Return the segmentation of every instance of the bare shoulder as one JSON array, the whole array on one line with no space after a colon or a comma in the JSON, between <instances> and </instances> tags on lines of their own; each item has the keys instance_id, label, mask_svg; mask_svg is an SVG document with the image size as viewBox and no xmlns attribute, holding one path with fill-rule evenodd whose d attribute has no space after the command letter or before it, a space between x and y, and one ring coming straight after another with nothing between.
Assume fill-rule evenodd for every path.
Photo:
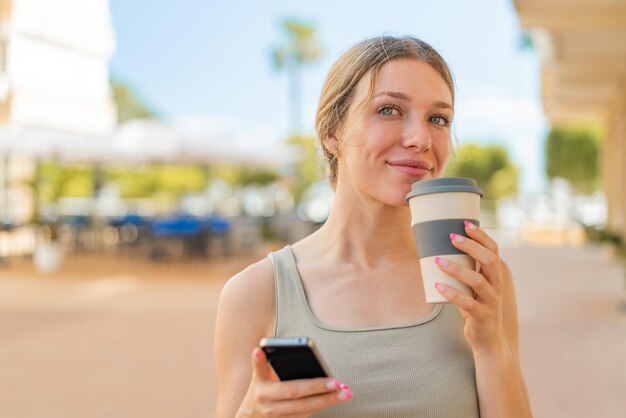
<instances>
[{"instance_id":1,"label":"bare shoulder","mask_svg":"<svg viewBox=\"0 0 626 418\"><path fill-rule=\"evenodd\" d=\"M221 292L217 315L215 335L215 355L218 380L218 396L215 416L235 416L251 381L252 371L250 360L253 349L257 346L261 338L272 335L275 321L274 270L271 262L266 258L251 265L228 280Z\"/></svg>"},{"instance_id":2,"label":"bare shoulder","mask_svg":"<svg viewBox=\"0 0 626 418\"><path fill-rule=\"evenodd\" d=\"M248 324L254 324L257 329L261 327L266 329L269 322L273 322L275 308L274 283L274 266L267 257L248 267L230 278L223 288L220 296L219 311L223 314L229 314L229 319L244 320Z\"/></svg>"}]
</instances>

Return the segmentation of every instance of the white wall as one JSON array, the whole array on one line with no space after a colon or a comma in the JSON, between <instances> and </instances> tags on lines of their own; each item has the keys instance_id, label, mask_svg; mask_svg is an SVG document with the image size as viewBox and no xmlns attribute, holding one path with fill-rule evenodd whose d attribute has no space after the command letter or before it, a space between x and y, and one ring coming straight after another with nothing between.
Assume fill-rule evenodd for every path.
<instances>
[{"instance_id":1,"label":"white wall","mask_svg":"<svg viewBox=\"0 0 626 418\"><path fill-rule=\"evenodd\" d=\"M13 11L11 19L7 52L7 69L12 95L11 122L13 126L43 128L82 134L105 135L111 133L116 124L115 111L109 86L108 62L114 51L115 42L108 0L13 0Z\"/></svg>"}]
</instances>

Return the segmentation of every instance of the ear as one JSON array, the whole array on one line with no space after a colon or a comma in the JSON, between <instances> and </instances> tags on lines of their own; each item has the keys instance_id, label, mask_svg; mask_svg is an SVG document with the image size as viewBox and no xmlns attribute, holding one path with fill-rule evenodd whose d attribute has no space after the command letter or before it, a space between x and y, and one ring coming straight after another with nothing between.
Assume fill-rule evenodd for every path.
<instances>
[{"instance_id":1,"label":"ear","mask_svg":"<svg viewBox=\"0 0 626 418\"><path fill-rule=\"evenodd\" d=\"M322 141L323 145L328 152L336 157L338 157L340 153L340 146L339 142L334 135L333 135L326 138Z\"/></svg>"}]
</instances>

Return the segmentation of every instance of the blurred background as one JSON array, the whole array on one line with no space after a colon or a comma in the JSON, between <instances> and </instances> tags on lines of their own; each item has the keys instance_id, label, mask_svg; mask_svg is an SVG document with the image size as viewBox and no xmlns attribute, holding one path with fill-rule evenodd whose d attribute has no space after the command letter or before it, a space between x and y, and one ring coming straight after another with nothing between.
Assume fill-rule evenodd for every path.
<instances>
[{"instance_id":1,"label":"blurred background","mask_svg":"<svg viewBox=\"0 0 626 418\"><path fill-rule=\"evenodd\" d=\"M311 233L325 221L334 198L315 141L314 118L319 92L328 69L343 51L362 39L379 34L411 34L431 43L448 60L456 80L455 153L445 175L475 177L485 192L480 221L498 240L515 275L520 317L521 357L535 417L623 417L626 405L626 294L624 269L626 222L626 2L622 0L507 0L415 2L329 1L220 2L196 0L172 2L108 0L0 0L0 417L211 417L216 397L213 333L218 294L228 277L272 251Z\"/></svg>"}]
</instances>

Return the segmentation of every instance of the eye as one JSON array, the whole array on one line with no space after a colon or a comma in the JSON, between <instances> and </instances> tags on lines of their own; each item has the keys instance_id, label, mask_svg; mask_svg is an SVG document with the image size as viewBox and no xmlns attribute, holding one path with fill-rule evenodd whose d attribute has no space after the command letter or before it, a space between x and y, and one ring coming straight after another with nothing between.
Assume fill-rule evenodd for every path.
<instances>
[{"instance_id":1,"label":"eye","mask_svg":"<svg viewBox=\"0 0 626 418\"><path fill-rule=\"evenodd\" d=\"M450 121L445 117L442 115L435 115L430 117L430 121L438 125L443 126L448 126L450 125Z\"/></svg>"},{"instance_id":2,"label":"eye","mask_svg":"<svg viewBox=\"0 0 626 418\"><path fill-rule=\"evenodd\" d=\"M383 105L378 109L378 113L387 116L394 116L398 114L399 113L399 109L395 106L391 105Z\"/></svg>"}]
</instances>

